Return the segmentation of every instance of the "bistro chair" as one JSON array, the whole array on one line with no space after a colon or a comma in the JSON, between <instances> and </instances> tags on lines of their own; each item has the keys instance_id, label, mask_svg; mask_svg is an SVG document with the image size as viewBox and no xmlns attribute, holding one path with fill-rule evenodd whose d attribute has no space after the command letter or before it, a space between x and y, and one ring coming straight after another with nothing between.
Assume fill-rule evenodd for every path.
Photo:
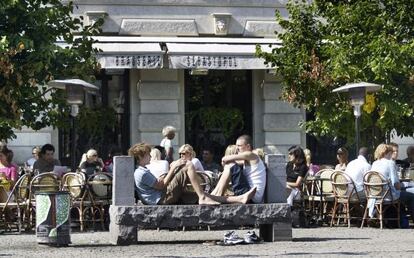
<instances>
[{"instance_id":1,"label":"bistro chair","mask_svg":"<svg viewBox=\"0 0 414 258\"><path fill-rule=\"evenodd\" d=\"M11 181L7 179L7 177L5 173L1 172L0 173L0 186L2 186L5 190L6 191L10 191L11 189Z\"/></svg>"},{"instance_id":2,"label":"bistro chair","mask_svg":"<svg viewBox=\"0 0 414 258\"><path fill-rule=\"evenodd\" d=\"M71 210L73 209L77 211L79 217L78 220L80 228L80 231L84 231L86 219L88 211L92 208L92 203L89 197L88 189L87 188L85 174L77 172L70 172L65 174L62 178L62 190L68 191L70 196L71 202Z\"/></svg>"},{"instance_id":3,"label":"bistro chair","mask_svg":"<svg viewBox=\"0 0 414 258\"><path fill-rule=\"evenodd\" d=\"M100 223L103 231L105 228L105 215L108 210L111 203L112 197L112 175L108 173L102 172L98 172L88 177L87 183L89 192L89 196L93 206L91 209L91 217L94 227L97 220Z\"/></svg>"},{"instance_id":4,"label":"bistro chair","mask_svg":"<svg viewBox=\"0 0 414 258\"><path fill-rule=\"evenodd\" d=\"M5 228L10 229L15 225L19 234L22 230L23 226L30 228L30 221L26 213L28 205L28 189L29 175L23 174L16 183L11 191L8 195L4 187L0 186L0 204L2 217L4 220Z\"/></svg>"},{"instance_id":5,"label":"bistro chair","mask_svg":"<svg viewBox=\"0 0 414 258\"><path fill-rule=\"evenodd\" d=\"M31 179L29 187L28 207L27 211L31 225L35 225L35 221L36 205L35 196L37 193L54 192L59 191L60 185L58 177L54 172L47 172L40 174L36 175Z\"/></svg>"},{"instance_id":6,"label":"bistro chair","mask_svg":"<svg viewBox=\"0 0 414 258\"><path fill-rule=\"evenodd\" d=\"M364 179L364 188L367 200L367 202L364 213L361 225L362 229L366 220L379 220L381 230L383 227L383 220L397 220L400 227L400 200L393 197L391 190L391 182L378 172L370 171L365 174ZM397 215L395 218L384 218L384 213L390 208L396 209ZM369 206L371 204L373 209L374 217L368 219Z\"/></svg>"},{"instance_id":7,"label":"bistro chair","mask_svg":"<svg viewBox=\"0 0 414 258\"><path fill-rule=\"evenodd\" d=\"M348 175L341 171L336 171L331 175L331 179L335 200L333 210L332 217L330 225L332 227L334 223L335 219L337 219L337 225L342 217L347 222L349 228L352 216L351 218L351 213L352 209L356 206L361 206L361 201L360 197L357 192L355 185L353 181Z\"/></svg>"},{"instance_id":8,"label":"bistro chair","mask_svg":"<svg viewBox=\"0 0 414 258\"><path fill-rule=\"evenodd\" d=\"M328 208L330 204L334 202L334 198L333 189L331 181L331 176L335 171L332 169L323 169L319 171L314 175L314 184L312 190L312 195L309 201L315 202L319 202L318 210L319 212L319 220L325 220L328 215ZM315 205L313 202L312 206L315 207Z\"/></svg>"}]
</instances>

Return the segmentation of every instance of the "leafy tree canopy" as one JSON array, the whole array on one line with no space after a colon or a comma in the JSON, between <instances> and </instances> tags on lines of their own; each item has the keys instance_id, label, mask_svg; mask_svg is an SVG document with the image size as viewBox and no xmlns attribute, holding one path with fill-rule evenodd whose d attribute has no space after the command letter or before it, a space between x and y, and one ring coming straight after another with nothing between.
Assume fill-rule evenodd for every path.
<instances>
[{"instance_id":1,"label":"leafy tree canopy","mask_svg":"<svg viewBox=\"0 0 414 258\"><path fill-rule=\"evenodd\" d=\"M14 137L13 128L19 129L23 126L27 126L37 130L51 125L56 127L65 115L65 103L63 93L56 92L45 86L51 79L78 78L91 81L98 66L93 54L97 50L92 47L93 40L89 37L99 33L103 18L91 25L85 26L83 22L83 17L72 17L74 5L70 2L64 5L61 0L1 0L0 5L0 140L6 140ZM56 40L64 40L68 46L62 47L57 45Z\"/></svg>"},{"instance_id":2,"label":"leafy tree canopy","mask_svg":"<svg viewBox=\"0 0 414 258\"><path fill-rule=\"evenodd\" d=\"M408 0L346 0L315 0L310 2L290 1L287 5L289 17L282 17L281 13L276 12L276 19L284 30L277 36L284 42L280 48L274 48L271 53L264 53L258 48L258 55L264 58L276 68L283 78L284 84L281 98L295 105L301 106L314 113L315 119L304 123L307 132L316 135L338 136L347 138L350 145L354 140L354 116L346 94L332 93L332 90L347 83L363 81L377 83L384 86L382 90L372 95L367 95L361 119L362 140L364 144L374 145L381 141L395 128L399 135L409 136L414 133L414 16L414 0Z\"/></svg>"}]
</instances>

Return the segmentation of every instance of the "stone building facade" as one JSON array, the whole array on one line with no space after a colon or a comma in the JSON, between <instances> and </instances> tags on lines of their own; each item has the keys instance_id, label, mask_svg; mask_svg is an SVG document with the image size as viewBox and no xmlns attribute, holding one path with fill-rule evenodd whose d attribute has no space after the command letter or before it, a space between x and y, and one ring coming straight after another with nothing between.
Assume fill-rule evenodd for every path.
<instances>
[{"instance_id":1,"label":"stone building facade","mask_svg":"<svg viewBox=\"0 0 414 258\"><path fill-rule=\"evenodd\" d=\"M178 131L173 143L177 147L187 142L185 113L188 107L185 93L188 88L188 77L190 73L205 72L212 74L221 70L225 75L233 71L243 71L247 76L250 95L242 95L251 106L248 122L251 133L256 147L264 147L268 153L286 153L288 147L294 144L306 146L306 135L298 125L305 117L304 111L280 100L281 82L264 63L261 59L254 56L256 44L261 45L265 51L270 51L269 44L276 48L280 43L273 32L281 30L274 17L276 8L286 16L285 1L263 0L258 1L242 0L234 1L212 0L207 1L197 0L145 0L141 1L129 0L75 0L75 16L82 16L87 24L103 14L106 20L97 46L104 51L98 55L104 75L111 75L111 81L98 82L106 93L108 105L116 107L121 103L128 103L125 107L128 118L128 137L122 136L131 144L142 141L152 144L160 144L162 127L168 124L176 127ZM30 147L26 141L28 136L23 131L11 145L30 156ZM49 139L55 146L59 146L55 131L46 130L39 133L50 135ZM17 154L16 159L24 157ZM126 85L125 91L119 90Z\"/></svg>"}]
</instances>

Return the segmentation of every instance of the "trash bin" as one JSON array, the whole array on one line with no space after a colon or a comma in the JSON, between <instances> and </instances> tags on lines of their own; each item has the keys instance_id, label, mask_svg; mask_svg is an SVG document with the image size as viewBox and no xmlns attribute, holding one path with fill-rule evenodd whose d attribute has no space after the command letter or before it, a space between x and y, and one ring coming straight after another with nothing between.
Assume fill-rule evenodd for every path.
<instances>
[{"instance_id":1,"label":"trash bin","mask_svg":"<svg viewBox=\"0 0 414 258\"><path fill-rule=\"evenodd\" d=\"M71 243L70 236L70 197L69 192L63 191L57 192L42 192L36 193L36 230L37 242L40 244L46 244L58 246L66 246Z\"/></svg>"}]
</instances>

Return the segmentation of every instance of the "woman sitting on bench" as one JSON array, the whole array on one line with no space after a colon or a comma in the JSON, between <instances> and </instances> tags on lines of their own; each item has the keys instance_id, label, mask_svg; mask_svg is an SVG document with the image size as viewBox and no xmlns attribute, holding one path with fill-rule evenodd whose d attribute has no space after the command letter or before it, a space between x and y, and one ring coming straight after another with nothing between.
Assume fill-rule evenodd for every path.
<instances>
[{"instance_id":1,"label":"woman sitting on bench","mask_svg":"<svg viewBox=\"0 0 414 258\"><path fill-rule=\"evenodd\" d=\"M199 204L241 203L242 204L246 203L256 194L256 188L254 188L242 195L238 196L215 196L204 192L198 181L196 172L194 166L190 161L183 159L178 160L172 164L170 169L165 177L156 178L145 166L149 164L151 147L145 143L139 143L131 147L128 152L130 156L134 157L139 167L134 171L134 176L136 188L139 197L143 203L152 205L161 204L176 204L180 198L184 191L187 183L190 182L199 199Z\"/></svg>"},{"instance_id":2,"label":"woman sitting on bench","mask_svg":"<svg viewBox=\"0 0 414 258\"><path fill-rule=\"evenodd\" d=\"M252 203L263 203L264 197L264 192L266 184L266 168L262 160L257 154L253 152L251 136L243 135L236 140L236 149L237 153L234 153L235 150L231 151L235 147L229 147L229 151L222 159L222 164L224 168L223 172L215 188L211 193L215 195L224 195L230 181L232 184L232 189L235 195L241 195L249 191L253 188L255 188L256 192L252 199Z\"/></svg>"}]
</instances>

